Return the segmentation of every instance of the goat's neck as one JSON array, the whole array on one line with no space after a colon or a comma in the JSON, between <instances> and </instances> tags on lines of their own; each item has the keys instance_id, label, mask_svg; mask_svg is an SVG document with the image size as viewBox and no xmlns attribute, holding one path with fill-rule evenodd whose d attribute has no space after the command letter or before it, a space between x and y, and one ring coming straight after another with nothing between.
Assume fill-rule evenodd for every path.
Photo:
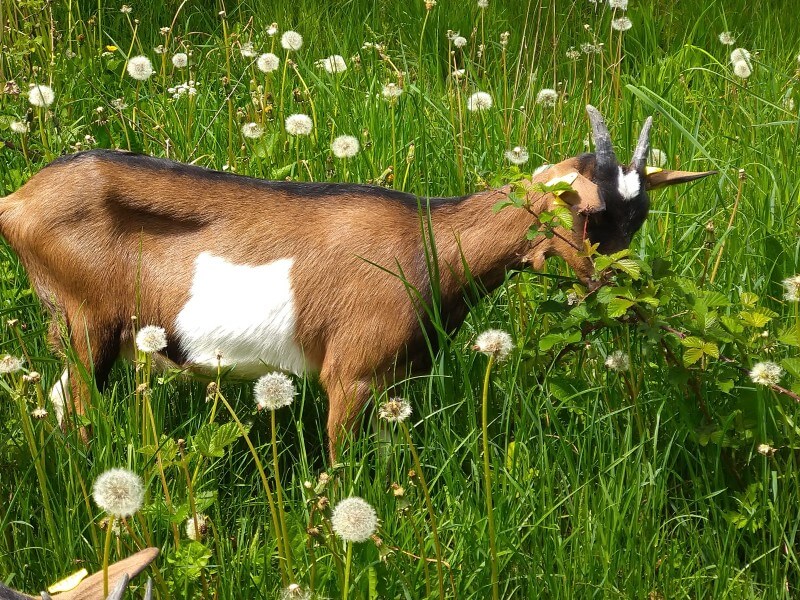
<instances>
[{"instance_id":1,"label":"goat's neck","mask_svg":"<svg viewBox=\"0 0 800 600\"><path fill-rule=\"evenodd\" d=\"M495 204L505 199L512 190L510 185L499 189L476 193L456 205L438 208L431 216L439 261L441 297L444 304L452 304L455 308L463 297L464 289L471 277L488 292L502 284L508 269L522 266L531 249L531 241L526 239L526 233L535 220L534 216L522 209L507 207L497 213L493 209ZM531 206L531 211L537 214L546 208L546 199L538 196Z\"/></svg>"}]
</instances>

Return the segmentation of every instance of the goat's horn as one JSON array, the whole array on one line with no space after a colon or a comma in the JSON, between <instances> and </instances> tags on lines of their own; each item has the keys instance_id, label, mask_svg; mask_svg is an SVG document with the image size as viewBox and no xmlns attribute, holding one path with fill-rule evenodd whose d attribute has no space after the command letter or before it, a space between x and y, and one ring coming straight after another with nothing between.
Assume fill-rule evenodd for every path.
<instances>
[{"instance_id":1,"label":"goat's horn","mask_svg":"<svg viewBox=\"0 0 800 600\"><path fill-rule=\"evenodd\" d=\"M128 584L130 580L129 574L124 573L115 586L111 592L107 597L106 600L121 600L125 593Z\"/></svg>"},{"instance_id":2,"label":"goat's horn","mask_svg":"<svg viewBox=\"0 0 800 600\"><path fill-rule=\"evenodd\" d=\"M597 167L601 169L612 167L616 167L618 163L614 152L610 134L602 116L598 110L590 104L586 106L587 111L594 135L596 162Z\"/></svg>"},{"instance_id":3,"label":"goat's horn","mask_svg":"<svg viewBox=\"0 0 800 600\"><path fill-rule=\"evenodd\" d=\"M33 597L28 595L23 594L5 586L1 581L0 583L0 600L33 600Z\"/></svg>"},{"instance_id":4,"label":"goat's horn","mask_svg":"<svg viewBox=\"0 0 800 600\"><path fill-rule=\"evenodd\" d=\"M652 116L647 118L642 128L631 162L631 167L640 172L645 169L650 147L649 135L652 124Z\"/></svg>"}]
</instances>

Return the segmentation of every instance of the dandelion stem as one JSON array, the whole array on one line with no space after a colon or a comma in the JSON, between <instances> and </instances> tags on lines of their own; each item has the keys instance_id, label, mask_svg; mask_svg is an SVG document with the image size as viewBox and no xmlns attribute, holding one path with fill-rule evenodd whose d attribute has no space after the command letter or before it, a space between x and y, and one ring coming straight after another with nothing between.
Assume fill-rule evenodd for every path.
<instances>
[{"instance_id":1,"label":"dandelion stem","mask_svg":"<svg viewBox=\"0 0 800 600\"><path fill-rule=\"evenodd\" d=\"M110 516L106 523L106 533L103 556L103 582L104 596L108 596L109 590L108 572L111 541L113 527L116 517Z\"/></svg>"},{"instance_id":2,"label":"dandelion stem","mask_svg":"<svg viewBox=\"0 0 800 600\"><path fill-rule=\"evenodd\" d=\"M278 549L281 577L284 587L289 583L286 571L284 547L284 542L279 519L276 510L275 502L262 464L249 436L248 432L227 400L218 390L217 395L227 409L239 428L240 432L245 440L252 455L257 469L266 493Z\"/></svg>"},{"instance_id":3,"label":"dandelion stem","mask_svg":"<svg viewBox=\"0 0 800 600\"><path fill-rule=\"evenodd\" d=\"M285 557L290 583L294 583L294 579L291 550L289 543L288 529L286 525L282 486L280 480L279 465L277 445L277 434L275 410L271 410L271 440L275 483L278 507L278 515L280 520L281 530L285 544Z\"/></svg>"},{"instance_id":4,"label":"dandelion stem","mask_svg":"<svg viewBox=\"0 0 800 600\"><path fill-rule=\"evenodd\" d=\"M353 542L347 542L347 549L345 570L344 577L343 592L342 596L343 600L347 600L349 591L349 585L350 573L352 558Z\"/></svg>"},{"instance_id":5,"label":"dandelion stem","mask_svg":"<svg viewBox=\"0 0 800 600\"><path fill-rule=\"evenodd\" d=\"M483 385L482 402L482 435L484 480L490 550L490 556L492 587L492 600L499 600L499 581L496 544L491 485L490 461L488 435L488 397L491 371L495 358L494 354L490 354Z\"/></svg>"}]
</instances>

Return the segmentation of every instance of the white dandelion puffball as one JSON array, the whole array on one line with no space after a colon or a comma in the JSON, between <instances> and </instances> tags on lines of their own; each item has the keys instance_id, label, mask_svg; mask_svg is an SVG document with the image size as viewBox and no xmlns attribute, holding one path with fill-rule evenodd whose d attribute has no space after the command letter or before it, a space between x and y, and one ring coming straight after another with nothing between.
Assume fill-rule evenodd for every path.
<instances>
[{"instance_id":1,"label":"white dandelion puffball","mask_svg":"<svg viewBox=\"0 0 800 600\"><path fill-rule=\"evenodd\" d=\"M400 422L404 421L410 417L412 413L412 409L410 403L404 398L397 397L389 400L379 407L378 414L380 418L390 422Z\"/></svg>"},{"instance_id":2,"label":"white dandelion puffball","mask_svg":"<svg viewBox=\"0 0 800 600\"><path fill-rule=\"evenodd\" d=\"M725 45L732 45L737 41L730 31L725 31L720 33L718 38L721 43Z\"/></svg>"},{"instance_id":3,"label":"white dandelion puffball","mask_svg":"<svg viewBox=\"0 0 800 600\"><path fill-rule=\"evenodd\" d=\"M309 135L313 129L313 120L306 114L299 113L297 114L293 114L286 118L285 125L287 133L294 136Z\"/></svg>"},{"instance_id":4,"label":"white dandelion puffball","mask_svg":"<svg viewBox=\"0 0 800 600\"><path fill-rule=\"evenodd\" d=\"M337 74L347 70L347 65L344 58L340 55L332 55L328 57L317 61L314 65L324 68L328 74Z\"/></svg>"},{"instance_id":5,"label":"white dandelion puffball","mask_svg":"<svg viewBox=\"0 0 800 600\"><path fill-rule=\"evenodd\" d=\"M9 126L12 132L19 134L23 134L28 132L28 124L24 122L15 120L11 122Z\"/></svg>"},{"instance_id":6,"label":"white dandelion puffball","mask_svg":"<svg viewBox=\"0 0 800 600\"><path fill-rule=\"evenodd\" d=\"M747 49L743 48L736 48L731 52L730 57L730 61L733 66L738 62L744 62L749 64L751 60L751 53Z\"/></svg>"},{"instance_id":7,"label":"white dandelion puffball","mask_svg":"<svg viewBox=\"0 0 800 600\"><path fill-rule=\"evenodd\" d=\"M312 596L311 591L296 583L292 583L281 591L280 598L282 600L310 600Z\"/></svg>"},{"instance_id":8,"label":"white dandelion puffball","mask_svg":"<svg viewBox=\"0 0 800 600\"><path fill-rule=\"evenodd\" d=\"M23 366L23 359L7 354L0 358L0 375L13 373L21 370Z\"/></svg>"},{"instance_id":9,"label":"white dandelion puffball","mask_svg":"<svg viewBox=\"0 0 800 600\"><path fill-rule=\"evenodd\" d=\"M303 44L303 39L301 35L294 31L290 30L285 32L281 37L281 44L284 49L291 51L296 51L300 50Z\"/></svg>"},{"instance_id":10,"label":"white dandelion puffball","mask_svg":"<svg viewBox=\"0 0 800 600\"><path fill-rule=\"evenodd\" d=\"M141 328L136 335L136 346L138 350L147 354L157 353L167 347L167 339L165 330L161 327L153 325L149 325Z\"/></svg>"},{"instance_id":11,"label":"white dandelion puffball","mask_svg":"<svg viewBox=\"0 0 800 600\"><path fill-rule=\"evenodd\" d=\"M477 4L478 8L484 9L488 7L489 3L489 0L477 0Z\"/></svg>"},{"instance_id":12,"label":"white dandelion puffball","mask_svg":"<svg viewBox=\"0 0 800 600\"><path fill-rule=\"evenodd\" d=\"M95 480L92 491L93 498L98 507L114 517L128 517L139 511L144 499L144 487L142 479L130 470L121 468L107 470Z\"/></svg>"},{"instance_id":13,"label":"white dandelion puffball","mask_svg":"<svg viewBox=\"0 0 800 600\"><path fill-rule=\"evenodd\" d=\"M478 112L492 108L493 102L491 95L485 92L476 92L470 96L467 101L467 110L474 112Z\"/></svg>"},{"instance_id":14,"label":"white dandelion puffball","mask_svg":"<svg viewBox=\"0 0 800 600\"><path fill-rule=\"evenodd\" d=\"M785 288L784 299L791 302L796 302L800 301L800 274L782 280L782 284Z\"/></svg>"},{"instance_id":15,"label":"white dandelion puffball","mask_svg":"<svg viewBox=\"0 0 800 600\"><path fill-rule=\"evenodd\" d=\"M54 102L55 94L52 88L46 85L40 84L31 84L28 96L30 104L37 107L48 107Z\"/></svg>"},{"instance_id":16,"label":"white dandelion puffball","mask_svg":"<svg viewBox=\"0 0 800 600\"><path fill-rule=\"evenodd\" d=\"M148 57L141 55L133 57L128 61L127 70L128 74L134 79L138 81L145 81L153 75L154 71L151 61Z\"/></svg>"},{"instance_id":17,"label":"white dandelion puffball","mask_svg":"<svg viewBox=\"0 0 800 600\"><path fill-rule=\"evenodd\" d=\"M545 107L551 108L555 106L558 100L558 94L555 89L548 88L544 88L537 93L536 99L536 103L541 105Z\"/></svg>"},{"instance_id":18,"label":"white dandelion puffball","mask_svg":"<svg viewBox=\"0 0 800 600\"><path fill-rule=\"evenodd\" d=\"M207 531L207 516L201 513L197 513L196 518L193 516L189 516L185 525L185 532L188 539L201 542Z\"/></svg>"},{"instance_id":19,"label":"white dandelion puffball","mask_svg":"<svg viewBox=\"0 0 800 600\"><path fill-rule=\"evenodd\" d=\"M255 139L259 138L263 135L264 131L262 127L257 123L251 122L243 125L242 128L242 133L243 137L250 139Z\"/></svg>"},{"instance_id":20,"label":"white dandelion puffball","mask_svg":"<svg viewBox=\"0 0 800 600\"><path fill-rule=\"evenodd\" d=\"M505 158L511 163L518 166L525 164L529 159L529 154L526 148L521 146L517 146L512 149L508 150L504 153Z\"/></svg>"},{"instance_id":21,"label":"white dandelion puffball","mask_svg":"<svg viewBox=\"0 0 800 600\"><path fill-rule=\"evenodd\" d=\"M628 0L609 0L609 7L613 9L627 10L629 2Z\"/></svg>"},{"instance_id":22,"label":"white dandelion puffball","mask_svg":"<svg viewBox=\"0 0 800 600\"><path fill-rule=\"evenodd\" d=\"M176 53L172 58L172 64L177 68L185 68L188 64L188 55L185 53Z\"/></svg>"},{"instance_id":23,"label":"white dandelion puffball","mask_svg":"<svg viewBox=\"0 0 800 600\"><path fill-rule=\"evenodd\" d=\"M606 357L605 366L611 370L618 371L626 371L630 369L630 357L624 352L618 349Z\"/></svg>"},{"instance_id":24,"label":"white dandelion puffball","mask_svg":"<svg viewBox=\"0 0 800 600\"><path fill-rule=\"evenodd\" d=\"M461 36L455 36L452 41L454 47L459 48L459 49L464 47L467 43L467 39L465 37Z\"/></svg>"},{"instance_id":25,"label":"white dandelion puffball","mask_svg":"<svg viewBox=\"0 0 800 600\"><path fill-rule=\"evenodd\" d=\"M255 57L257 53L254 48L254 46L252 42L249 41L241 45L240 50L241 56L244 58L251 58Z\"/></svg>"},{"instance_id":26,"label":"white dandelion puffball","mask_svg":"<svg viewBox=\"0 0 800 600\"><path fill-rule=\"evenodd\" d=\"M613 29L622 32L630 30L632 28L632 24L631 20L627 17L623 17L612 20L611 25Z\"/></svg>"},{"instance_id":27,"label":"white dandelion puffball","mask_svg":"<svg viewBox=\"0 0 800 600\"><path fill-rule=\"evenodd\" d=\"M360 143L356 137L348 135L341 135L334 139L331 145L332 153L338 158L351 158L359 152L360 148Z\"/></svg>"},{"instance_id":28,"label":"white dandelion puffball","mask_svg":"<svg viewBox=\"0 0 800 600\"><path fill-rule=\"evenodd\" d=\"M339 502L332 511L331 524L334 533L344 541L358 543L366 541L376 531L378 519L375 511L372 506L360 497L349 497Z\"/></svg>"},{"instance_id":29,"label":"white dandelion puffball","mask_svg":"<svg viewBox=\"0 0 800 600\"><path fill-rule=\"evenodd\" d=\"M778 364L767 361L763 361L755 364L750 372L750 377L753 382L762 385L768 386L773 385L777 385L780 381L783 375L783 370Z\"/></svg>"},{"instance_id":30,"label":"white dandelion puffball","mask_svg":"<svg viewBox=\"0 0 800 600\"><path fill-rule=\"evenodd\" d=\"M746 61L739 61L733 64L733 71L736 76L742 79L747 79L753 73L749 65Z\"/></svg>"},{"instance_id":31,"label":"white dandelion puffball","mask_svg":"<svg viewBox=\"0 0 800 600\"><path fill-rule=\"evenodd\" d=\"M290 378L285 374L278 372L274 372L263 376L257 380L254 386L254 397L259 409L276 410L291 404L296 394L295 386Z\"/></svg>"},{"instance_id":32,"label":"white dandelion puffball","mask_svg":"<svg viewBox=\"0 0 800 600\"><path fill-rule=\"evenodd\" d=\"M280 58L272 53L264 53L266 54L261 54L257 60L257 68L264 73L270 73L275 71L279 68L280 62Z\"/></svg>"},{"instance_id":33,"label":"white dandelion puffball","mask_svg":"<svg viewBox=\"0 0 800 600\"><path fill-rule=\"evenodd\" d=\"M395 101L402 95L403 91L401 87L394 83L389 83L383 86L382 93L382 97L386 100L391 101Z\"/></svg>"},{"instance_id":34,"label":"white dandelion puffball","mask_svg":"<svg viewBox=\"0 0 800 600\"><path fill-rule=\"evenodd\" d=\"M495 329L491 329L483 332L477 337L473 349L488 355L493 355L498 362L505 360L510 353L513 347L513 342L510 334L504 331Z\"/></svg>"},{"instance_id":35,"label":"white dandelion puffball","mask_svg":"<svg viewBox=\"0 0 800 600\"><path fill-rule=\"evenodd\" d=\"M272 37L277 33L278 29L278 25L275 21L268 27L267 32L268 37Z\"/></svg>"},{"instance_id":36,"label":"white dandelion puffball","mask_svg":"<svg viewBox=\"0 0 800 600\"><path fill-rule=\"evenodd\" d=\"M649 155L649 160L652 165L662 168L666 165L667 161L667 156L665 152L657 148L651 148Z\"/></svg>"}]
</instances>

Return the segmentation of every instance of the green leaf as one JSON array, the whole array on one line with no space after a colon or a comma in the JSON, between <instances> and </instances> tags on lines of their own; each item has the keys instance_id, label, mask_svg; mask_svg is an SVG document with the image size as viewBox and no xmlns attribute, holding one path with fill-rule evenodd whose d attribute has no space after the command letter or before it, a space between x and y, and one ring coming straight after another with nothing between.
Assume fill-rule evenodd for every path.
<instances>
[{"instance_id":1,"label":"green leaf","mask_svg":"<svg viewBox=\"0 0 800 600\"><path fill-rule=\"evenodd\" d=\"M786 344L791 346L800 347L800 328L793 324L787 328L782 331L778 338L781 343Z\"/></svg>"},{"instance_id":2,"label":"green leaf","mask_svg":"<svg viewBox=\"0 0 800 600\"><path fill-rule=\"evenodd\" d=\"M751 292L741 292L740 297L740 301L742 305L748 308L754 307L757 302L759 298L757 295Z\"/></svg>"},{"instance_id":3,"label":"green leaf","mask_svg":"<svg viewBox=\"0 0 800 600\"><path fill-rule=\"evenodd\" d=\"M702 348L688 348L684 351L683 360L683 364L687 367L692 365L698 362L703 356L703 352Z\"/></svg>"},{"instance_id":4,"label":"green leaf","mask_svg":"<svg viewBox=\"0 0 800 600\"><path fill-rule=\"evenodd\" d=\"M751 310L740 311L739 315L745 325L756 328L762 328L773 318L778 314L764 307L759 307Z\"/></svg>"},{"instance_id":5,"label":"green leaf","mask_svg":"<svg viewBox=\"0 0 800 600\"><path fill-rule=\"evenodd\" d=\"M727 315L724 315L720 317L721 324L722 323L726 329L732 333L737 334L742 333L744 329L739 320L734 318Z\"/></svg>"},{"instance_id":6,"label":"green leaf","mask_svg":"<svg viewBox=\"0 0 800 600\"><path fill-rule=\"evenodd\" d=\"M212 444L215 449L222 450L238 439L242 434L238 424L232 421L222 425L212 436ZM245 425L245 433L250 429Z\"/></svg>"},{"instance_id":7,"label":"green leaf","mask_svg":"<svg viewBox=\"0 0 800 600\"><path fill-rule=\"evenodd\" d=\"M222 457L224 454L221 449L215 449L213 446L213 439L214 435L219 428L218 423L209 423L202 426L200 430L193 436L192 440L195 451L200 452L203 456L210 457Z\"/></svg>"},{"instance_id":8,"label":"green leaf","mask_svg":"<svg viewBox=\"0 0 800 600\"><path fill-rule=\"evenodd\" d=\"M618 318L625 314L629 307L630 308L635 303L625 298L615 297L608 304L607 310L609 318Z\"/></svg>"},{"instance_id":9,"label":"green leaf","mask_svg":"<svg viewBox=\"0 0 800 600\"><path fill-rule=\"evenodd\" d=\"M617 268L623 271L635 280L640 278L641 272L641 268L638 263L631 259L622 259L615 262L614 265Z\"/></svg>"},{"instance_id":10,"label":"green leaf","mask_svg":"<svg viewBox=\"0 0 800 600\"><path fill-rule=\"evenodd\" d=\"M552 348L554 345L564 343L562 344L576 343L581 340L581 335L580 331L573 331L571 332L564 332L548 334L539 339L539 349L542 351L546 351Z\"/></svg>"},{"instance_id":11,"label":"green leaf","mask_svg":"<svg viewBox=\"0 0 800 600\"><path fill-rule=\"evenodd\" d=\"M782 365L786 370L789 374L798 379L800 379L800 358L784 358L781 362Z\"/></svg>"}]
</instances>

